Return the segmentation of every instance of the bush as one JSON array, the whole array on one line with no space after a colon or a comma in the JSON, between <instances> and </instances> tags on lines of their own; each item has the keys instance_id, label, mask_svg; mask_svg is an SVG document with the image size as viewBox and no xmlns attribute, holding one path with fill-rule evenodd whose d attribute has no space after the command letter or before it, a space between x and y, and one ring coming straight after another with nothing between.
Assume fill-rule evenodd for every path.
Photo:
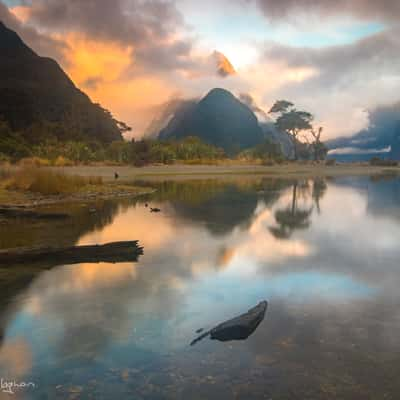
<instances>
[{"instance_id":1,"label":"bush","mask_svg":"<svg viewBox=\"0 0 400 400\"><path fill-rule=\"evenodd\" d=\"M386 166L384 167L398 166L399 163L397 161L393 160L388 160L382 159L378 157L372 157L370 161L370 165L375 166Z\"/></svg>"},{"instance_id":2,"label":"bush","mask_svg":"<svg viewBox=\"0 0 400 400\"><path fill-rule=\"evenodd\" d=\"M328 166L332 166L336 165L336 160L334 159L328 159L327 161L326 159L325 165Z\"/></svg>"},{"instance_id":3,"label":"bush","mask_svg":"<svg viewBox=\"0 0 400 400\"><path fill-rule=\"evenodd\" d=\"M8 189L27 191L36 192L45 195L68 194L74 193L83 187L89 185L99 185L103 183L101 177L91 177L87 178L78 176L70 176L63 173L57 172L48 169L30 168L26 167L18 170L11 176L10 181L7 186Z\"/></svg>"},{"instance_id":4,"label":"bush","mask_svg":"<svg viewBox=\"0 0 400 400\"><path fill-rule=\"evenodd\" d=\"M10 178L11 174L11 172L10 165L6 163L2 163L1 165L0 163L0 180L5 180Z\"/></svg>"},{"instance_id":5,"label":"bush","mask_svg":"<svg viewBox=\"0 0 400 400\"><path fill-rule=\"evenodd\" d=\"M73 166L74 164L74 162L67 158L63 156L58 156L54 161L54 166L58 167Z\"/></svg>"},{"instance_id":6,"label":"bush","mask_svg":"<svg viewBox=\"0 0 400 400\"><path fill-rule=\"evenodd\" d=\"M47 159L42 158L38 157L29 157L25 158L22 158L18 163L20 166L25 167L41 167L50 166L51 164L51 162Z\"/></svg>"}]
</instances>

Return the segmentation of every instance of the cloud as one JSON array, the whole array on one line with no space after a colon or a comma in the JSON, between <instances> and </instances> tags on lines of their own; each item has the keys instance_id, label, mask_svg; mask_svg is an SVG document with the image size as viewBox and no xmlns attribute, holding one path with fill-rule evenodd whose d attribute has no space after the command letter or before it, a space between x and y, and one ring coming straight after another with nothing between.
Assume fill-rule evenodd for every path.
<instances>
[{"instance_id":1,"label":"cloud","mask_svg":"<svg viewBox=\"0 0 400 400\"><path fill-rule=\"evenodd\" d=\"M17 32L25 43L37 51L40 55L55 58L59 61L62 61L63 57L63 51L65 50L66 46L63 41L48 35L40 33L36 28L30 25L25 25L21 19L17 18L17 15L12 12L1 0L0 3L0 20L9 28Z\"/></svg>"},{"instance_id":2,"label":"cloud","mask_svg":"<svg viewBox=\"0 0 400 400\"><path fill-rule=\"evenodd\" d=\"M293 16L314 14L315 15L322 15L326 17L334 17L351 15L357 18L368 20L389 21L397 24L400 16L400 2L397 0L384 0L380 1L372 0L338 0L334 1L328 0L254 0L260 9L267 18L271 20L284 20Z\"/></svg>"},{"instance_id":3,"label":"cloud","mask_svg":"<svg viewBox=\"0 0 400 400\"><path fill-rule=\"evenodd\" d=\"M269 95L268 101L272 93L275 98L286 98L294 102L303 108L312 110L327 127L328 136L353 133L366 127L368 123L368 115L364 110L376 107L381 103L388 103L397 101L400 88L400 76L398 72L400 67L400 29L394 28L374 34L350 44L318 48L304 47L300 48L270 42L264 43L261 50L263 63L279 63L289 70L311 70L315 72L301 80L284 82Z\"/></svg>"},{"instance_id":4,"label":"cloud","mask_svg":"<svg viewBox=\"0 0 400 400\"><path fill-rule=\"evenodd\" d=\"M36 0L30 4L28 21L44 29L62 34L74 32L78 32L88 38L100 41L111 42L124 46L128 46L133 49L134 62L151 69L164 69L183 68L190 65L190 54L192 47L191 39L181 37L185 31L185 25L182 17L172 1L154 0L150 2L145 2L138 0L117 0L111 2L107 0L87 0L83 2L78 0L63 1L55 0Z\"/></svg>"},{"instance_id":5,"label":"cloud","mask_svg":"<svg viewBox=\"0 0 400 400\"><path fill-rule=\"evenodd\" d=\"M83 87L87 89L93 89L93 90L97 89L99 85L103 82L103 79L99 76L94 76L86 79L82 84Z\"/></svg>"},{"instance_id":6,"label":"cloud","mask_svg":"<svg viewBox=\"0 0 400 400\"><path fill-rule=\"evenodd\" d=\"M266 112L261 108L257 105L254 99L250 94L246 93L240 93L239 96L240 101L248 106L251 110L257 114L259 114L267 120L268 116Z\"/></svg>"}]
</instances>

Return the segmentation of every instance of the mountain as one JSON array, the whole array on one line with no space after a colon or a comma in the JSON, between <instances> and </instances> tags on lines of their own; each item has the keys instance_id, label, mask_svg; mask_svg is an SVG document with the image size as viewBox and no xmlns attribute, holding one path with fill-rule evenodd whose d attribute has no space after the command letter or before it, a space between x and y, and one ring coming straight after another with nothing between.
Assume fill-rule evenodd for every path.
<instances>
[{"instance_id":1,"label":"mountain","mask_svg":"<svg viewBox=\"0 0 400 400\"><path fill-rule=\"evenodd\" d=\"M249 107L237 99L233 94L226 90L219 88L214 88L204 98L197 102L187 102L185 107L178 107L165 127L159 132L159 139L169 139L171 138L180 139L187 136L199 136L203 141L224 149L229 154L233 154L243 149L252 147L263 141L264 135L262 130L255 115Z\"/></svg>"},{"instance_id":2,"label":"mountain","mask_svg":"<svg viewBox=\"0 0 400 400\"><path fill-rule=\"evenodd\" d=\"M146 138L150 138L154 139L158 137L160 133L167 125L175 115L178 121L178 115L182 115L192 110L197 104L198 100L192 99L181 99L179 98L170 100L165 103L160 105L157 109L155 115L146 129L143 136Z\"/></svg>"},{"instance_id":3,"label":"mountain","mask_svg":"<svg viewBox=\"0 0 400 400\"><path fill-rule=\"evenodd\" d=\"M96 104L92 103L88 96L78 89L57 63L52 59L39 56L23 42L15 32L9 29L0 20L0 118L7 122L13 132L19 132L27 142L37 142L42 139L41 135L51 135L63 140L79 139L84 140L97 140L105 142L122 139L121 133L117 123L108 112Z\"/></svg>"},{"instance_id":4,"label":"mountain","mask_svg":"<svg viewBox=\"0 0 400 400\"><path fill-rule=\"evenodd\" d=\"M264 122L260 123L260 127L262 128L265 138L267 138L273 142L279 144L283 155L289 159L294 159L294 149L293 140L288 133L278 131L272 121L267 121L269 122Z\"/></svg>"},{"instance_id":5,"label":"mountain","mask_svg":"<svg viewBox=\"0 0 400 400\"><path fill-rule=\"evenodd\" d=\"M375 156L383 158L400 160L400 102L391 105L381 106L369 112L369 127L363 130L350 137L343 137L328 141L327 144L329 150L329 157L344 161L363 161L368 160Z\"/></svg>"}]
</instances>

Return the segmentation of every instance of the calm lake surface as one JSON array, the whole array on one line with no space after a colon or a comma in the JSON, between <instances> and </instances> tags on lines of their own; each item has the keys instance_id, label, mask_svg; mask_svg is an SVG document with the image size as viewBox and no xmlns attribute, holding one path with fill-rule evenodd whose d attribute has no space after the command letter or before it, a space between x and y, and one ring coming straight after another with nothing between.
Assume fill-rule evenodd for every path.
<instances>
[{"instance_id":1,"label":"calm lake surface","mask_svg":"<svg viewBox=\"0 0 400 400\"><path fill-rule=\"evenodd\" d=\"M24 221L0 225L0 247L43 244L79 245L138 239L145 251L136 263L62 265L47 269L40 265L12 266L0 269L0 377L7 381L34 383L34 388L14 388L14 396L0 391L0 398L29 399L360 399L400 399L400 179L391 177L319 179L291 181L241 177L227 182L219 180L152 183L158 190L153 195L139 199L58 206L74 215L69 221L46 223ZM223 342L207 339L189 347L199 328L207 329L244 312L265 298L269 304L265 319L247 340ZM161 213L151 213L146 204L162 209Z\"/></svg>"}]
</instances>

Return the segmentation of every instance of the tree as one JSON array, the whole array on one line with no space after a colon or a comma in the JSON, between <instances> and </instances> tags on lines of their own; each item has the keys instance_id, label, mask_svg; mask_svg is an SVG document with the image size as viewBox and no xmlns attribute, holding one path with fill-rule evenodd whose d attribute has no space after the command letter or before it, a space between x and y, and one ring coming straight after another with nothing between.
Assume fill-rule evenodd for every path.
<instances>
[{"instance_id":1,"label":"tree","mask_svg":"<svg viewBox=\"0 0 400 400\"><path fill-rule=\"evenodd\" d=\"M314 128L310 128L310 132L314 140L311 144L311 148L312 146L314 160L317 161L324 160L328 151L328 150L325 145L321 140L321 136L323 129L322 127L319 127L317 132Z\"/></svg>"},{"instance_id":2,"label":"tree","mask_svg":"<svg viewBox=\"0 0 400 400\"><path fill-rule=\"evenodd\" d=\"M291 102L284 100L277 100L268 113L277 115L275 125L278 131L288 133L291 137L293 142L295 159L296 161L298 158L298 144L299 140L298 138L300 133L305 130L310 130L312 127L311 123L314 117L311 113L304 111L297 110Z\"/></svg>"}]
</instances>

